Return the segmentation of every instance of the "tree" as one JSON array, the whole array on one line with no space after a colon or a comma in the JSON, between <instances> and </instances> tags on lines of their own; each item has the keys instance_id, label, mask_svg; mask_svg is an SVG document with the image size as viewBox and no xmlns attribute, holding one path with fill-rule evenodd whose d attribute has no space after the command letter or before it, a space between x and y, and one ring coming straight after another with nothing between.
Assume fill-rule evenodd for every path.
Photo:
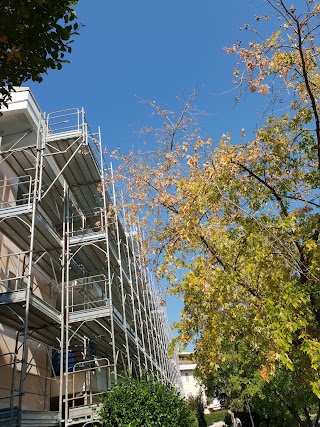
<instances>
[{"instance_id":1,"label":"tree","mask_svg":"<svg viewBox=\"0 0 320 427\"><path fill-rule=\"evenodd\" d=\"M22 2L18 0L6 0L3 4L0 16L0 59L1 63L0 74L0 107L7 106L7 102L11 99L10 92L17 86L30 79L41 83L42 79L41 74L46 73L48 69L61 69L63 63L68 62L65 58L65 54L71 52L71 37L77 33L78 23L73 23L76 17L74 6L77 2L72 0L28 0Z\"/></svg>"},{"instance_id":2,"label":"tree","mask_svg":"<svg viewBox=\"0 0 320 427\"><path fill-rule=\"evenodd\" d=\"M228 344L228 350L225 354L225 360L218 370L210 370L210 374L206 376L206 382L207 392L216 395L227 407L231 407L236 411L247 410L247 403L250 403L250 407L254 417L256 426L263 421L268 425L283 427L297 425L312 425L310 418L307 423L307 417L312 413L316 413L318 400L306 381L306 373L302 361L294 360L295 368L294 372L286 368L277 369L271 376L264 366L264 359L257 349L251 348L247 345L245 333L242 338ZM201 362L202 368L207 362L203 353ZM241 414L240 418L244 422L245 416Z\"/></svg>"},{"instance_id":3,"label":"tree","mask_svg":"<svg viewBox=\"0 0 320 427\"><path fill-rule=\"evenodd\" d=\"M159 148L147 153L130 154L124 157L125 166L121 169L130 172L128 186L135 202L132 214L142 207L154 219L148 241L153 241L160 265L157 273L168 280L174 293L184 296L184 309L180 325L181 339L186 342L191 339L196 340L196 357L202 379L232 363L228 355L232 347L241 343L246 346L246 354L256 354L256 363L252 365L251 377L260 377L256 389L243 382L239 393L249 398L260 394L263 385L285 378L298 380L309 397L312 392L316 400L320 397L320 282L319 260L320 204L318 191L320 176L319 90L320 84L318 39L320 3L309 0L305 1L305 10L299 10L283 1L266 0L272 14L262 18L270 22L279 22L279 28L259 43L252 41L246 47L236 44L227 51L238 55L240 65L235 71L236 84L246 90L268 96L273 110L285 106L286 114L271 114L252 140L233 143L230 133L223 135L218 146L214 147L211 140L199 137L190 100L186 101L180 115L153 105L164 124L162 131L155 130ZM294 414L296 401L288 386L286 397L276 387L274 392L301 425L311 422L302 420L300 413ZM309 415L309 407L300 408ZM244 30L248 32L252 28L245 25Z\"/></svg>"},{"instance_id":4,"label":"tree","mask_svg":"<svg viewBox=\"0 0 320 427\"><path fill-rule=\"evenodd\" d=\"M144 378L140 379L126 378L115 385L103 396L102 401L103 406L100 413L100 419L103 427L138 427L142 426L149 427L159 426L164 427L197 427L196 415L191 411L186 402L179 397L175 391L164 384L151 379Z\"/></svg>"}]
</instances>

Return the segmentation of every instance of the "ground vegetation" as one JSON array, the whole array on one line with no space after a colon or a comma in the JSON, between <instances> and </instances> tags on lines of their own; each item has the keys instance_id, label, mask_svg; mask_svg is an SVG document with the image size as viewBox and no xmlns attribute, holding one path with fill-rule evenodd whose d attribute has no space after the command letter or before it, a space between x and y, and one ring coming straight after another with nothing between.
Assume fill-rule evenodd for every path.
<instances>
[{"instance_id":1,"label":"ground vegetation","mask_svg":"<svg viewBox=\"0 0 320 427\"><path fill-rule=\"evenodd\" d=\"M100 415L100 420L103 427L189 427L198 427L197 417L195 413L182 398L180 398L176 391L161 382L146 378L138 379L134 379L129 377L121 380L116 384L103 396L102 401L103 406Z\"/></svg>"}]
</instances>

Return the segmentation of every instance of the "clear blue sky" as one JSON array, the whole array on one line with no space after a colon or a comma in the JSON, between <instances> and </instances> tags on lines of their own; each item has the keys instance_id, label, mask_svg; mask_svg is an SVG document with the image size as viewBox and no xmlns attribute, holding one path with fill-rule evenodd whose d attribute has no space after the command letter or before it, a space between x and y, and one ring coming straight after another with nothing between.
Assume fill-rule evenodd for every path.
<instances>
[{"instance_id":1,"label":"clear blue sky","mask_svg":"<svg viewBox=\"0 0 320 427\"><path fill-rule=\"evenodd\" d=\"M85 25L73 44L73 51L69 58L71 63L64 66L62 70L50 72L41 84L29 84L42 110L47 112L73 107L84 107L90 127L94 130L101 125L104 145L110 150L120 147L123 153L134 144L133 132L146 122L147 109L139 102L139 98L155 101L172 108L176 97L186 95L196 87L201 90L195 105L211 114L206 121L203 132L214 140L229 131L238 138L242 128L254 129L259 113L256 102L248 99L234 107L235 92L219 96L212 95L232 89L232 73L236 58L228 56L222 48L245 36L238 28L251 21L253 14L263 14L263 0L160 0L115 1L101 0L79 0L77 11L79 22ZM181 302L169 299L167 304L170 323L178 319L182 306Z\"/></svg>"}]
</instances>

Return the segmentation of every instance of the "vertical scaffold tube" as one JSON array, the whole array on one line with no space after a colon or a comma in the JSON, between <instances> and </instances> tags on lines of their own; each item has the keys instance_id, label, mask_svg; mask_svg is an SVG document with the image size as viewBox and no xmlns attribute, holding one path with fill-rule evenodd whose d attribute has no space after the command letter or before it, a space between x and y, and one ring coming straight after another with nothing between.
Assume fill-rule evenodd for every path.
<instances>
[{"instance_id":1,"label":"vertical scaffold tube","mask_svg":"<svg viewBox=\"0 0 320 427\"><path fill-rule=\"evenodd\" d=\"M134 280L135 288L138 304L138 313L140 325L141 337L143 350L144 360L144 371L148 371L148 365L146 348L145 341L142 313L141 314L142 308L142 304L140 299L139 284L138 278L137 263L137 257L135 249L135 243L133 237L133 229L131 228L130 238L133 257L134 273ZM140 358L140 362L141 364L141 360Z\"/></svg>"},{"instance_id":2,"label":"vertical scaffold tube","mask_svg":"<svg viewBox=\"0 0 320 427\"><path fill-rule=\"evenodd\" d=\"M127 370L130 371L131 367L130 355L128 338L127 321L125 300L126 296L124 291L123 269L122 264L121 241L120 236L119 221L117 209L117 205L115 189L113 169L111 164L111 175L113 198L113 203L115 207L115 223L117 242L118 254L118 258L120 281L121 291L123 324L124 331L125 337L125 341L127 364Z\"/></svg>"},{"instance_id":3,"label":"vertical scaffold tube","mask_svg":"<svg viewBox=\"0 0 320 427\"><path fill-rule=\"evenodd\" d=\"M135 298L133 285L132 268L133 270L132 261L132 253L130 250L129 231L127 224L126 214L123 201L122 199L123 211L124 223L125 227L126 243L127 254L130 285L131 301L133 316L134 327L135 333L135 338L137 355L137 359L139 372L139 376L142 377L142 372L140 356L140 346L138 336L137 320L136 311Z\"/></svg>"},{"instance_id":4,"label":"vertical scaffold tube","mask_svg":"<svg viewBox=\"0 0 320 427\"><path fill-rule=\"evenodd\" d=\"M33 190L32 213L30 232L29 260L27 280L25 312L23 330L23 338L21 362L21 366L19 386L18 411L18 424L20 427L21 421L21 417L23 394L24 377L26 372L27 360L26 361L27 353L27 345L29 322L30 299L32 288L32 279L33 257L34 246L36 211L37 211L38 197L39 177L41 162L41 158L43 154L43 145L41 127L42 129L42 118L40 117L37 130L36 157L35 174Z\"/></svg>"},{"instance_id":5,"label":"vertical scaffold tube","mask_svg":"<svg viewBox=\"0 0 320 427\"><path fill-rule=\"evenodd\" d=\"M67 186L65 180L63 188L64 192L63 205L63 229L62 248L61 267L62 265L61 286L61 318L60 341L60 372L59 395L59 423L60 427L62 426L63 410L63 397L64 371L63 367L64 355L65 329L65 294L66 290L65 281L66 251L65 251L67 243L66 241L67 237L66 219L67 217Z\"/></svg>"},{"instance_id":6,"label":"vertical scaffold tube","mask_svg":"<svg viewBox=\"0 0 320 427\"><path fill-rule=\"evenodd\" d=\"M69 401L69 361L69 299L70 259L70 219L70 212L69 187L66 190L66 215L65 217L66 221L65 240L66 244L64 249L66 253L65 256L65 312L64 320L65 322L65 351L59 356L65 360L65 370L64 374L65 382L65 425L68 425Z\"/></svg>"},{"instance_id":7,"label":"vertical scaffold tube","mask_svg":"<svg viewBox=\"0 0 320 427\"><path fill-rule=\"evenodd\" d=\"M100 157L100 175L102 187L103 207L104 222L104 226L106 246L107 257L106 261L107 265L108 289L109 293L110 313L111 338L112 348L112 353L114 369L114 379L117 383L117 366L116 362L117 358L115 342L114 317L113 319L113 301L112 280L110 261L109 233L108 205L107 200L106 172L103 157L103 153L101 139L100 127L98 130Z\"/></svg>"}]
</instances>

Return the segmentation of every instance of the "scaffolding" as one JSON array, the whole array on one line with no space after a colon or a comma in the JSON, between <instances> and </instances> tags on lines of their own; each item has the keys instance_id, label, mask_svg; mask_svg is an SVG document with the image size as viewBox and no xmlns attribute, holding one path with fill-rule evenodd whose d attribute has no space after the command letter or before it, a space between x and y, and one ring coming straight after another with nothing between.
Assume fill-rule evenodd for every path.
<instances>
[{"instance_id":1,"label":"scaffolding","mask_svg":"<svg viewBox=\"0 0 320 427\"><path fill-rule=\"evenodd\" d=\"M47 415L51 417L52 425L68 426L88 424L97 418L100 396L122 377L129 374L137 378L147 373L175 386L178 382L178 368L175 360L169 358L170 333L161 291L155 285L141 255L139 234L133 224L128 224L117 205L118 199L115 189L112 169L105 164L100 131L92 134L86 122L83 109L70 109L44 115L40 111L29 89L18 89L15 102L11 103L0 119L0 237L1 241L0 274L0 321L3 326L0 344L0 378L6 378L0 387L0 427L2 411L7 426L21 426L25 417L42 412L44 425L49 425Z\"/></svg>"}]
</instances>

